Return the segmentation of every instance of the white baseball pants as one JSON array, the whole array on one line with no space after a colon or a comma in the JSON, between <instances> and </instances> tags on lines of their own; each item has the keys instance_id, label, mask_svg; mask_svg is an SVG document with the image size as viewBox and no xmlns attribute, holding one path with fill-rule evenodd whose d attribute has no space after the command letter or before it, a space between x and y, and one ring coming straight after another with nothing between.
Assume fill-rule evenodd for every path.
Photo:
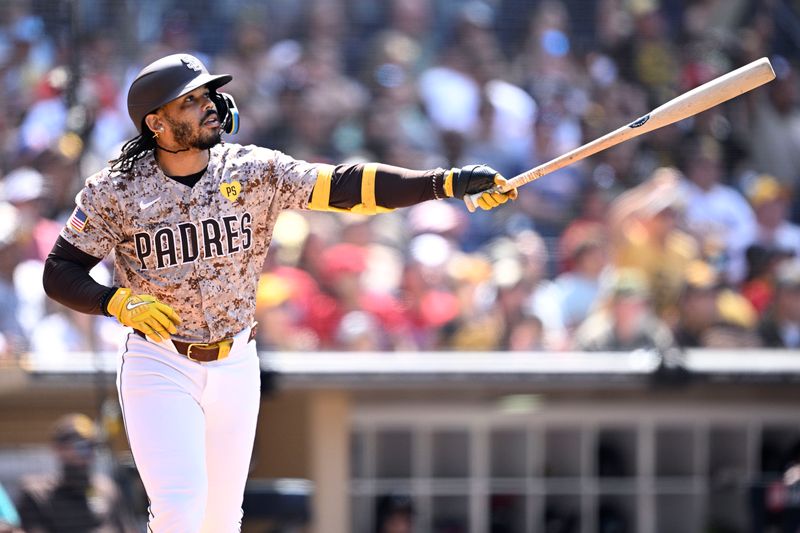
<instances>
[{"instance_id":1,"label":"white baseball pants","mask_svg":"<svg viewBox=\"0 0 800 533\"><path fill-rule=\"evenodd\" d=\"M206 363L194 362L175 351L170 340L156 344L130 332L122 349L117 375L117 385L126 430L135 462L150 501L149 533L236 533L241 527L243 493L251 459L260 399L260 374L255 342L248 342L249 328L235 336L229 356L225 360Z\"/></svg>"}]
</instances>

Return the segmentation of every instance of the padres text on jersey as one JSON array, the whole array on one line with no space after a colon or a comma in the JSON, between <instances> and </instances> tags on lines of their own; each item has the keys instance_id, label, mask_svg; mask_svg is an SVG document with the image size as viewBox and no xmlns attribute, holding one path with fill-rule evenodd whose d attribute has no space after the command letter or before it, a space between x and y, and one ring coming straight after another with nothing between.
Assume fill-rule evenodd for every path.
<instances>
[{"instance_id":1,"label":"padres text on jersey","mask_svg":"<svg viewBox=\"0 0 800 533\"><path fill-rule=\"evenodd\" d=\"M223 256L247 250L252 246L252 232L251 228L252 216L248 211L239 216L231 215L224 217L220 220L212 218L201 220L198 224L190 222L179 223L176 227L163 227L153 232L141 232L134 234L135 249L142 271L152 267L152 261L156 261L156 268L163 268L194 261L200 258L204 259Z\"/></svg>"}]
</instances>

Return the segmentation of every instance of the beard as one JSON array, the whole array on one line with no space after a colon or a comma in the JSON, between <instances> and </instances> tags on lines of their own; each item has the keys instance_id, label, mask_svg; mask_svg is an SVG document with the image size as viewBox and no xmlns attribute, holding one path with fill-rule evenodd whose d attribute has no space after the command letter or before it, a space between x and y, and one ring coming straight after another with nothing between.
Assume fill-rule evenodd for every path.
<instances>
[{"instance_id":1,"label":"beard","mask_svg":"<svg viewBox=\"0 0 800 533\"><path fill-rule=\"evenodd\" d=\"M203 128L197 130L187 121L175 121L165 116L165 120L170 124L175 142L185 148L194 148L200 150L206 150L215 146L221 142L221 127L208 131ZM201 123L208 119L214 112L204 117Z\"/></svg>"}]
</instances>

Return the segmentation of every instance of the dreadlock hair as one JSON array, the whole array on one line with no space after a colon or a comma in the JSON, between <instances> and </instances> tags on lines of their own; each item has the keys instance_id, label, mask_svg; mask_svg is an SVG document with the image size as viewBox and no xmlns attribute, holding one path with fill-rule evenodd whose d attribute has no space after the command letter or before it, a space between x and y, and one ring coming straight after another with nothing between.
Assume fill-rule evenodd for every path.
<instances>
[{"instance_id":1,"label":"dreadlock hair","mask_svg":"<svg viewBox=\"0 0 800 533\"><path fill-rule=\"evenodd\" d=\"M156 148L156 140L151 130L143 124L142 133L128 141L121 148L120 156L115 159L109 161L111 169L118 170L124 173L130 173L134 166L134 164Z\"/></svg>"}]
</instances>

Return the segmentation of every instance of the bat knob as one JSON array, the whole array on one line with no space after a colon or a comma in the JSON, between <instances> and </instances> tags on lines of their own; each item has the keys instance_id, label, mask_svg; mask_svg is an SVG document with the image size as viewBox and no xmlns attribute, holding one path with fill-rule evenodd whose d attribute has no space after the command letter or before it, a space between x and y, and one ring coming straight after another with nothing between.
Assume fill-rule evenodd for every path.
<instances>
[{"instance_id":1,"label":"bat knob","mask_svg":"<svg viewBox=\"0 0 800 533\"><path fill-rule=\"evenodd\" d=\"M476 194L468 195L470 194L464 196L463 199L467 208L470 213L472 213L476 211L478 207L477 202L478 199L482 193L474 193Z\"/></svg>"}]
</instances>

